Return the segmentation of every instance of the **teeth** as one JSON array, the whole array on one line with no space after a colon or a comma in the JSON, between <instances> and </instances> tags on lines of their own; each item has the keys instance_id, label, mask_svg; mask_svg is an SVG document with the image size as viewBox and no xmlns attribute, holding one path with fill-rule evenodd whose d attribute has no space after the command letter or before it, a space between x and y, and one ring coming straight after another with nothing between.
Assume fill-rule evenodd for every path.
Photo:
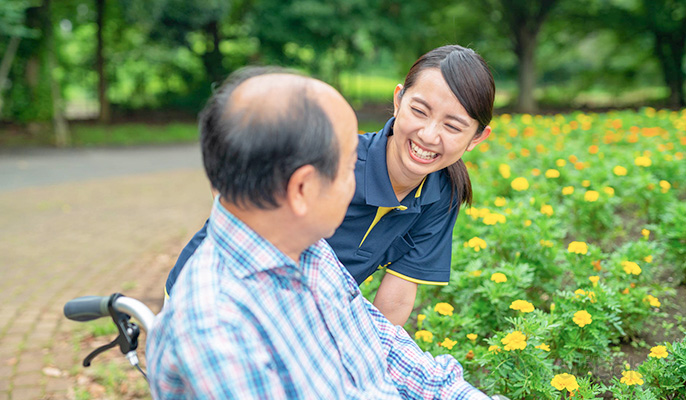
<instances>
[{"instance_id":1,"label":"teeth","mask_svg":"<svg viewBox=\"0 0 686 400\"><path fill-rule=\"evenodd\" d=\"M437 153L426 151L420 148L411 141L410 140L412 150L415 155L420 158L428 160L435 158L437 155Z\"/></svg>"}]
</instances>

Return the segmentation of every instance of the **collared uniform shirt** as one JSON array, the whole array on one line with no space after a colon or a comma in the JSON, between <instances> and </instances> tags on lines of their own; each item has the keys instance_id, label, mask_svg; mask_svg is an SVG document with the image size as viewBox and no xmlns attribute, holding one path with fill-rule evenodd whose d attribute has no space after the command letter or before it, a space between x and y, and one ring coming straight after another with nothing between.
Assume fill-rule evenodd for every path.
<instances>
[{"instance_id":1,"label":"collared uniform shirt","mask_svg":"<svg viewBox=\"0 0 686 400\"><path fill-rule=\"evenodd\" d=\"M393 325L362 296L354 280L336 258L328 244L323 239L301 253L298 265L231 214L216 199L208 225L208 235L183 269L174 288L174 294L158 316L148 338L146 356L153 398L164 399L406 399L489 399L462 379L462 366L454 358L444 355L434 357L421 351L401 327Z\"/></svg>"},{"instance_id":2,"label":"collared uniform shirt","mask_svg":"<svg viewBox=\"0 0 686 400\"><path fill-rule=\"evenodd\" d=\"M380 268L386 268L387 272L409 281L422 284L447 285L450 278L453 230L459 209L458 193L453 196L450 180L443 170L429 174L422 183L399 202L394 192L388 173L386 161L386 148L388 136L392 133L394 118L391 118L381 131L359 135L358 160L355 167L356 181L356 190L343 222L328 241L341 261L359 284Z\"/></svg>"},{"instance_id":3,"label":"collared uniform shirt","mask_svg":"<svg viewBox=\"0 0 686 400\"><path fill-rule=\"evenodd\" d=\"M452 233L459 209L458 193L454 197L449 179L442 170L428 175L422 184L399 202L392 188L386 165L386 143L395 119L391 118L381 131L359 135L358 158L355 168L356 190L343 222L332 237L327 240L340 260L359 284L381 268L394 275L419 284L447 285L450 279L452 247ZM206 236L206 224L184 248L168 277L164 290L169 294L179 274L190 257Z\"/></svg>"}]
</instances>

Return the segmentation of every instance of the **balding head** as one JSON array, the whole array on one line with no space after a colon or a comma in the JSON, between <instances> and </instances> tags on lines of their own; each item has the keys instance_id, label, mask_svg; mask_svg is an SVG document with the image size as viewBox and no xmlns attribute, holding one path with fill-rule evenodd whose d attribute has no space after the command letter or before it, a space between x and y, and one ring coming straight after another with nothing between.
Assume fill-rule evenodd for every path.
<instances>
[{"instance_id":1,"label":"balding head","mask_svg":"<svg viewBox=\"0 0 686 400\"><path fill-rule=\"evenodd\" d=\"M332 121L341 108L352 110L339 93L321 81L273 69L249 68L233 73L211 98L200 116L200 126L203 157L206 172L211 183L226 201L241 206L254 206L267 209L277 207L292 173L303 165L312 165L324 177L333 180L336 175L340 154Z\"/></svg>"}]
</instances>

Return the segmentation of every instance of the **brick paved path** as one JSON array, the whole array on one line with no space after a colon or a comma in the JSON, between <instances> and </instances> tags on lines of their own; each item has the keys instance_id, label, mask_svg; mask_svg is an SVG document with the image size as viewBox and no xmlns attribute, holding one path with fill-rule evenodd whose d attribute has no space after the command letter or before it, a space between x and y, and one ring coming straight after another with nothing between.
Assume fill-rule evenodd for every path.
<instances>
[{"instance_id":1,"label":"brick paved path","mask_svg":"<svg viewBox=\"0 0 686 400\"><path fill-rule=\"evenodd\" d=\"M0 400L47 399L74 399L78 378L84 371L79 362L93 349L80 347L73 338L84 325L64 319L62 312L63 304L71 298L88 294L107 295L118 291L143 301L157 313L162 302L164 281L167 273L184 243L201 226L209 212L211 201L208 184L201 170L176 171L62 184L38 188L29 188L0 193ZM98 398L98 394L91 391L90 398Z\"/></svg>"}]
</instances>

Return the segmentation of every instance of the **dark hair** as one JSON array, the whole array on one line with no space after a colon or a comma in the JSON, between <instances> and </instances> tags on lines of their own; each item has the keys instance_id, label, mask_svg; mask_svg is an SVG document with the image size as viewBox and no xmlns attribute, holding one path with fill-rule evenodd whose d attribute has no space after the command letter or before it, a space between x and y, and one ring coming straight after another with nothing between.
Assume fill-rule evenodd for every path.
<instances>
[{"instance_id":1,"label":"dark hair","mask_svg":"<svg viewBox=\"0 0 686 400\"><path fill-rule=\"evenodd\" d=\"M307 79L284 69L249 67L231 74L211 98L200 114L199 121L203 159L206 173L212 185L225 200L240 206L252 205L264 209L279 207L278 199L285 194L290 177L299 168L305 165L313 165L320 174L332 181L336 176L339 159L339 149L331 121L317 101L308 95L307 82L283 99L285 104L277 110L269 110L232 103L232 93L249 78L272 73L289 74L302 79Z\"/></svg>"},{"instance_id":2,"label":"dark hair","mask_svg":"<svg viewBox=\"0 0 686 400\"><path fill-rule=\"evenodd\" d=\"M495 93L495 85L493 77L487 64L482 57L472 50L458 45L447 45L432 50L421 56L413 65L406 76L403 88L400 94L401 98L405 91L414 85L421 72L430 68L438 68L453 93L465 109L469 116L479 122L475 137L481 136L485 127L491 122ZM457 191L459 203L472 204L472 188L467 169L462 159L455 163L443 169L451 180L453 197Z\"/></svg>"}]
</instances>

